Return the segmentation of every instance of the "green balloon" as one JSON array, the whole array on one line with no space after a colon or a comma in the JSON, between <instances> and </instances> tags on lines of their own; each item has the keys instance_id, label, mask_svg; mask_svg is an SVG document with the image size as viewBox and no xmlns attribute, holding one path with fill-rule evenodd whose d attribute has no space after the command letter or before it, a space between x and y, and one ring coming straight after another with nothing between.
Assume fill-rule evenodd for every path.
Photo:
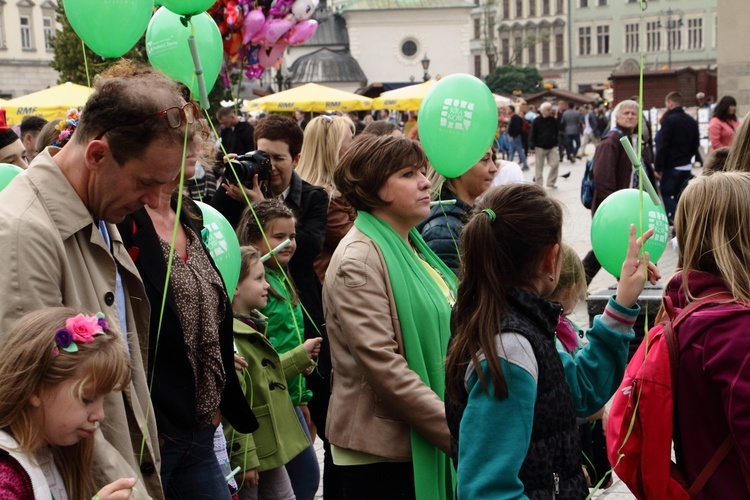
<instances>
[{"instance_id":1,"label":"green balloon","mask_svg":"<svg viewBox=\"0 0 750 500\"><path fill-rule=\"evenodd\" d=\"M631 224L635 224L637 237L649 229L654 228L654 235L644 244L644 250L649 252L651 261L656 263L665 250L668 239L668 221L665 210L662 204L655 205L647 192L643 192L643 226L640 219L641 209L640 210L641 196L640 191L636 189L625 189L616 192L607 197L597 209L591 225L591 243L597 259L607 271L616 277L620 277L622 265L627 255L629 240L629 229Z\"/></svg>"},{"instance_id":2,"label":"green balloon","mask_svg":"<svg viewBox=\"0 0 750 500\"><path fill-rule=\"evenodd\" d=\"M464 74L455 74L441 79L427 94L422 102L419 112L419 137L426 154L435 170L447 178L455 178L466 172L481 159L493 142L497 128L497 106L491 92L484 82L472 76Z\"/></svg>"},{"instance_id":3,"label":"green balloon","mask_svg":"<svg viewBox=\"0 0 750 500\"><path fill-rule=\"evenodd\" d=\"M172 12L165 7L160 7L154 15L146 31L146 47L149 60L153 66L171 78L187 85L194 96L199 97L199 89L195 69L188 42L188 38L192 32L190 25L182 25L181 16ZM198 50L206 86L206 91L210 92L216 82L221 66L223 55L222 37L214 20L206 12L190 18L190 22L195 30L195 40Z\"/></svg>"},{"instance_id":4,"label":"green balloon","mask_svg":"<svg viewBox=\"0 0 750 500\"><path fill-rule=\"evenodd\" d=\"M200 202L196 202L201 210L203 217L204 229L203 240L223 279L230 300L232 299L238 283L240 274L241 257L239 241L232 226L220 212L211 206Z\"/></svg>"},{"instance_id":5,"label":"green balloon","mask_svg":"<svg viewBox=\"0 0 750 500\"><path fill-rule=\"evenodd\" d=\"M148 25L154 8L154 0L63 0L65 13L73 29L91 50L103 57L110 58L120 57L132 49L142 36Z\"/></svg>"},{"instance_id":6,"label":"green balloon","mask_svg":"<svg viewBox=\"0 0 750 500\"><path fill-rule=\"evenodd\" d=\"M4 163L0 163L0 191L2 191L11 181L14 178L20 173L23 172L23 169L15 165Z\"/></svg>"},{"instance_id":7,"label":"green balloon","mask_svg":"<svg viewBox=\"0 0 750 500\"><path fill-rule=\"evenodd\" d=\"M214 4L217 0L161 0L161 4L173 12L182 15L196 15L205 11Z\"/></svg>"}]
</instances>

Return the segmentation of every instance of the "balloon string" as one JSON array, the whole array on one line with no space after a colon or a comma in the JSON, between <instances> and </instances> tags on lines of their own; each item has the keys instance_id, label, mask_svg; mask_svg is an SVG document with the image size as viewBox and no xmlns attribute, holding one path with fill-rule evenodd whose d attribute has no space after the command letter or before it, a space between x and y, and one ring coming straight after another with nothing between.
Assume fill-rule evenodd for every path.
<instances>
[{"instance_id":1,"label":"balloon string","mask_svg":"<svg viewBox=\"0 0 750 500\"><path fill-rule=\"evenodd\" d=\"M190 125L186 123L180 172L180 179L178 191L175 222L174 223L167 262L167 266L156 334L156 340L153 357L152 366L152 370L149 382L149 395L151 395L156 371L156 365L161 332L171 276L176 244L180 223L180 217L183 199L183 192L185 180L185 172ZM142 441L139 456L139 463L142 463L148 432L142 432ZM148 429L148 421L152 406L151 397L149 397L149 402L146 413L146 429Z\"/></svg>"},{"instance_id":2,"label":"balloon string","mask_svg":"<svg viewBox=\"0 0 750 500\"><path fill-rule=\"evenodd\" d=\"M90 89L91 87L91 81L90 77L88 63L85 48L85 44L83 40L81 39L82 52L84 63L87 81L87 85Z\"/></svg>"}]
</instances>

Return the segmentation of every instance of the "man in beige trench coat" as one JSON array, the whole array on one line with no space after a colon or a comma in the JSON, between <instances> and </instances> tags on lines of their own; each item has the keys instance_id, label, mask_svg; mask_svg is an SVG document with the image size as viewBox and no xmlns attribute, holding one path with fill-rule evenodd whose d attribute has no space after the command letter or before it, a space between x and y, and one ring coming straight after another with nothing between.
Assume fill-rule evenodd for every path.
<instances>
[{"instance_id":1,"label":"man in beige trench coat","mask_svg":"<svg viewBox=\"0 0 750 500\"><path fill-rule=\"evenodd\" d=\"M123 476L137 478L135 498L163 498L159 472L160 463L158 437L144 368L148 351L149 306L141 280L114 224L144 205L158 206L161 187L179 175L186 129L193 120L195 110L183 100L175 83L158 73L126 78L110 78L99 81L81 114L81 120L72 140L61 149L51 147L36 157L30 168L16 177L0 194L0 253L4 268L0 276L0 336L23 314L45 307L67 306L81 309L89 313L103 312L111 325L123 332L133 368L132 381L123 392L109 395L105 402L105 419L95 435L94 471L97 489Z\"/></svg>"}]
</instances>

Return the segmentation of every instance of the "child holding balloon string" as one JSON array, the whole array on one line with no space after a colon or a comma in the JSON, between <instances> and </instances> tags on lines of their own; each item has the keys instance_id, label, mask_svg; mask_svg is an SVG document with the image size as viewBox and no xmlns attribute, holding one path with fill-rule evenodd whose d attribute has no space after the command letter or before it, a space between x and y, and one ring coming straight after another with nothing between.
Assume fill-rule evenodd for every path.
<instances>
[{"instance_id":1,"label":"child holding balloon string","mask_svg":"<svg viewBox=\"0 0 750 500\"><path fill-rule=\"evenodd\" d=\"M282 500L291 500L295 498L290 480L284 465L308 447L309 442L299 422L290 399L284 391L288 378L310 371L320 350L320 338L307 340L301 345L279 356L266 335L266 318L257 310L267 307L269 286L260 253L254 246L241 247L241 260L239 280L232 303L234 313L235 349L246 362L246 366L239 371L246 397L260 420L260 428L251 435L238 434L227 424L225 431L231 454L231 467L241 467L239 499L272 498Z\"/></svg>"},{"instance_id":2,"label":"child holding balloon string","mask_svg":"<svg viewBox=\"0 0 750 500\"><path fill-rule=\"evenodd\" d=\"M584 347L583 339L584 332L570 317L578 303L587 298L587 288L584 268L581 260L573 248L566 244L561 244L562 264L558 285L548 299L553 302L559 302L562 306L562 312L555 330L555 342L558 350L574 356ZM602 418L604 411L604 407L591 416L577 418L581 442L584 474L589 488L594 485L612 468L607 459L605 438L603 433ZM610 475L607 480L601 487L605 489L613 483Z\"/></svg>"},{"instance_id":3,"label":"child holding balloon string","mask_svg":"<svg viewBox=\"0 0 750 500\"><path fill-rule=\"evenodd\" d=\"M129 499L135 491L136 478L121 478L96 492L92 470L94 437L104 416L103 400L110 392L122 390L130 381L130 361L120 335L113 333L103 315L90 316L81 314L77 310L59 307L35 311L23 317L4 335L0 350L0 437L0 498L81 500L92 497L98 500Z\"/></svg>"},{"instance_id":4,"label":"child holding balloon string","mask_svg":"<svg viewBox=\"0 0 750 500\"><path fill-rule=\"evenodd\" d=\"M653 282L660 276L657 269L649 261L647 252L638 258L643 243L654 233L650 230L636 240L634 225L630 230L628 250L616 296L611 298L603 315L597 317L587 336L589 343L573 357L556 349L553 336L563 308L549 299L559 282L563 260L560 249L562 233L562 206L536 184L515 184L491 189L478 204L474 215L464 228L462 253L464 269L452 318L456 328L446 363L446 412L451 433L453 457L457 464L458 498L480 498L586 498L588 491L582 469L576 416L587 417L600 409L618 387L626 365L628 346L639 309L636 302L647 278ZM487 435L494 435L494 441L502 444L502 449L487 445Z\"/></svg>"},{"instance_id":5,"label":"child holding balloon string","mask_svg":"<svg viewBox=\"0 0 750 500\"><path fill-rule=\"evenodd\" d=\"M267 305L258 311L267 318L267 336L275 350L282 355L304 344L304 334L303 311L287 266L296 251L296 238L295 219L292 211L278 199L267 199L255 203L244 211L236 230L240 244L256 246L264 255L271 254L265 262L266 278L270 285ZM312 500L318 488L320 477L320 469L312 443L315 432L307 406L313 395L307 387L303 375L298 375L287 381L286 386L297 416L309 442L307 448L285 465L296 497L301 500ZM291 243L275 252L270 252L287 239Z\"/></svg>"}]
</instances>

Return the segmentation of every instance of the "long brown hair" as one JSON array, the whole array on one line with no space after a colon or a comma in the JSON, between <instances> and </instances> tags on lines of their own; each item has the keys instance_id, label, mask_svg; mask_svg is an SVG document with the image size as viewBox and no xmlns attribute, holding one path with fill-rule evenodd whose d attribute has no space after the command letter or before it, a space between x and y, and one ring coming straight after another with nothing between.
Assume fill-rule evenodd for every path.
<instances>
[{"instance_id":1,"label":"long brown hair","mask_svg":"<svg viewBox=\"0 0 750 500\"><path fill-rule=\"evenodd\" d=\"M677 266L683 278L683 284L686 294L692 299L688 289L688 273L692 270L705 272L722 278L736 299L743 302L750 302L750 267L747 260L750 255L750 201L747 196L750 191L750 172L718 172L709 176L701 176L691 181L681 196L676 212L674 226L680 251Z\"/></svg>"},{"instance_id":2,"label":"long brown hair","mask_svg":"<svg viewBox=\"0 0 750 500\"><path fill-rule=\"evenodd\" d=\"M252 206L245 209L237 226L236 233L241 246L257 246L266 238L265 233L271 221L281 218L295 219L293 212L278 199L272 198L255 202ZM285 268L283 272L289 285L292 304L296 306L299 301L296 286L289 271ZM286 300L273 286L269 288L269 292L275 299Z\"/></svg>"},{"instance_id":3,"label":"long brown hair","mask_svg":"<svg viewBox=\"0 0 750 500\"><path fill-rule=\"evenodd\" d=\"M19 320L3 338L0 349L0 427L7 432L17 441L22 452L30 455L44 443L32 416L30 398L44 390L50 390L67 380L76 379L73 389L74 395L82 400L85 394L103 395L115 391L120 391L129 384L131 367L121 334L109 330L89 343L77 343L78 351L74 353L55 348L55 336L57 330L65 327L65 321L81 312L70 308L59 307L44 309L30 313ZM96 492L91 470L92 466L94 440L90 437L70 446L62 447L52 446L53 456L63 478L66 490L71 500L80 500L91 498Z\"/></svg>"},{"instance_id":4,"label":"long brown hair","mask_svg":"<svg viewBox=\"0 0 750 500\"><path fill-rule=\"evenodd\" d=\"M476 206L473 215L462 231L461 257L464 266L452 319L457 328L446 361L446 389L450 398L458 402L461 398L464 375L471 362L486 393L488 385L480 366L479 353L485 355L494 389L494 398L503 399L508 395L507 384L498 359L495 336L501 333L501 322L507 308L507 292L512 287L528 287L536 280L544 256L551 246L560 243L562 230L562 208L556 200L547 195L544 189L534 184L511 184L490 189Z\"/></svg>"}]
</instances>

